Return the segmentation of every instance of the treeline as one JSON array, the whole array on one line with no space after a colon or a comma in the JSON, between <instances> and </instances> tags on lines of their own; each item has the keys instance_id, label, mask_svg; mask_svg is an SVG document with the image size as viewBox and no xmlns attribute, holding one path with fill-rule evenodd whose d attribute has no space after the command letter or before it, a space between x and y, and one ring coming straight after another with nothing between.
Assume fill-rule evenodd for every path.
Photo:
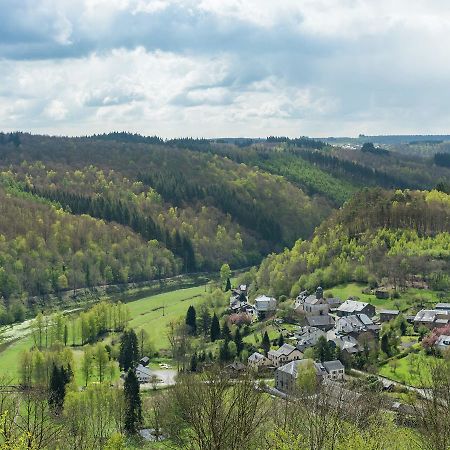
<instances>
[{"instance_id":1,"label":"treeline","mask_svg":"<svg viewBox=\"0 0 450 450\"><path fill-rule=\"evenodd\" d=\"M144 215L129 203L125 203L118 199L113 199L102 196L92 197L74 194L61 190L40 190L36 188L24 187L32 193L59 203L70 212L74 214L87 214L95 218L102 219L108 222L115 222L129 227L134 231L142 236L146 240L158 240L176 255L180 257L183 262L183 267L186 272L193 272L197 269L196 264L194 251L192 243L188 236L180 234L178 230L172 235L169 230L164 229L153 220L148 214Z\"/></svg>"},{"instance_id":2,"label":"treeline","mask_svg":"<svg viewBox=\"0 0 450 450\"><path fill-rule=\"evenodd\" d=\"M180 270L180 265L171 252L164 248L155 241L147 242L130 230L122 226L104 222L85 215L76 217L50 205L36 202L31 199L6 194L0 187L0 292L5 308L9 307L11 299L31 295L41 295L103 284L137 282L178 274Z\"/></svg>"},{"instance_id":3,"label":"treeline","mask_svg":"<svg viewBox=\"0 0 450 450\"><path fill-rule=\"evenodd\" d=\"M341 209L319 227L310 241L297 241L293 248L278 255L272 254L263 261L254 280L259 289L268 291L277 296L281 295L296 296L302 289L313 289L317 286L331 287L343 283L353 281L368 283L374 287L384 280L397 289L404 289L417 276L431 287L440 290L450 289L449 263L450 251L450 196L442 192L400 191L393 192L376 189L363 191L357 194Z\"/></svg>"}]
</instances>

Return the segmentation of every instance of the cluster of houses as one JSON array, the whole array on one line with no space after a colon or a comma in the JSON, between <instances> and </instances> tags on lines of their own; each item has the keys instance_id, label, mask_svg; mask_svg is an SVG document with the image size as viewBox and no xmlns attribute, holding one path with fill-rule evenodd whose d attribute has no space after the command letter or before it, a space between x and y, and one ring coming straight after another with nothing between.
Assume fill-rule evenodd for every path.
<instances>
[{"instance_id":1,"label":"cluster of houses","mask_svg":"<svg viewBox=\"0 0 450 450\"><path fill-rule=\"evenodd\" d=\"M264 319L275 313L277 309L277 302L275 298L264 295L261 295L256 298L254 304L250 304L248 300L248 293L246 285L241 285L237 288L232 290L232 294L230 298L229 310L233 313L245 313L250 315L254 319Z\"/></svg>"},{"instance_id":2,"label":"cluster of houses","mask_svg":"<svg viewBox=\"0 0 450 450\"><path fill-rule=\"evenodd\" d=\"M423 309L417 313L413 320L414 324L414 328L417 330L419 327L423 326L431 330L435 328L442 328L446 326L450 323L450 303L438 303L435 308L431 310Z\"/></svg>"}]
</instances>

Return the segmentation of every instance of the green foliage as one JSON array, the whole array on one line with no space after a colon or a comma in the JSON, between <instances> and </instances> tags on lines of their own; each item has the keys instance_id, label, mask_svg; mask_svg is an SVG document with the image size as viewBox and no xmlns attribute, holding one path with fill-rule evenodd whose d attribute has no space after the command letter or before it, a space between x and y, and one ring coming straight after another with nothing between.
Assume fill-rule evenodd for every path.
<instances>
[{"instance_id":1,"label":"green foliage","mask_svg":"<svg viewBox=\"0 0 450 450\"><path fill-rule=\"evenodd\" d=\"M221 333L220 324L217 315L214 313L212 320L211 319L210 336L211 342L214 342L221 337Z\"/></svg>"},{"instance_id":2,"label":"green foliage","mask_svg":"<svg viewBox=\"0 0 450 450\"><path fill-rule=\"evenodd\" d=\"M187 311L185 321L186 325L189 327L190 331L193 335L197 335L197 326L196 311L194 307L195 306L190 305Z\"/></svg>"},{"instance_id":3,"label":"green foliage","mask_svg":"<svg viewBox=\"0 0 450 450\"><path fill-rule=\"evenodd\" d=\"M137 337L135 331L132 329L128 330L125 330L121 336L119 357L118 359L120 368L125 371L128 371L129 369L133 369L139 360L139 350Z\"/></svg>"},{"instance_id":4,"label":"green foliage","mask_svg":"<svg viewBox=\"0 0 450 450\"><path fill-rule=\"evenodd\" d=\"M125 402L124 421L124 429L127 434L135 434L138 430L139 425L142 421L142 404L140 396L140 392L139 383L133 369L130 368L125 376L124 387L124 398Z\"/></svg>"}]
</instances>

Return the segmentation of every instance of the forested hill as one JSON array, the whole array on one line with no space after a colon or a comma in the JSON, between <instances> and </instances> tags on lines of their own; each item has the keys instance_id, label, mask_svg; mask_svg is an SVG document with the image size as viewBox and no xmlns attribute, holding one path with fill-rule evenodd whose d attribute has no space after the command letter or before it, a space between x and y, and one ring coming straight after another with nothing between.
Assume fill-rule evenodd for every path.
<instances>
[{"instance_id":1,"label":"forested hill","mask_svg":"<svg viewBox=\"0 0 450 450\"><path fill-rule=\"evenodd\" d=\"M450 289L450 195L437 191L388 191L380 189L365 189L357 194L318 228L311 240L297 241L293 248L280 254L272 254L263 261L256 276L258 288L270 291L274 294L296 296L302 289L313 289L318 286L329 287L349 281L368 282L373 285L383 282L398 288L405 287L414 276L435 289Z\"/></svg>"},{"instance_id":2,"label":"forested hill","mask_svg":"<svg viewBox=\"0 0 450 450\"><path fill-rule=\"evenodd\" d=\"M348 151L306 138L292 139L273 137L262 140L232 140L177 139L165 141L159 138L122 133L77 138L38 136L22 133L0 134L0 180L4 213L0 217L1 254L0 295L4 297L44 294L62 289L67 283L70 288L157 278L178 273L217 270L224 261L236 268L257 264L267 254L294 245L297 239L309 239L316 227L338 207L366 185L391 188L429 189L450 179L450 168L435 165L434 160L382 152ZM108 261L115 245L126 248L125 242L131 243L139 257L134 261L128 255ZM16 213L18 200L35 215L25 216ZM46 255L41 261L26 262L26 252L31 255L42 252ZM112 241L103 241L93 232L101 227ZM54 227L58 229L58 242L51 242ZM59 230L61 219L74 225ZM21 257L18 252L21 247L26 249ZM99 256L102 251L109 256Z\"/></svg>"}]
</instances>

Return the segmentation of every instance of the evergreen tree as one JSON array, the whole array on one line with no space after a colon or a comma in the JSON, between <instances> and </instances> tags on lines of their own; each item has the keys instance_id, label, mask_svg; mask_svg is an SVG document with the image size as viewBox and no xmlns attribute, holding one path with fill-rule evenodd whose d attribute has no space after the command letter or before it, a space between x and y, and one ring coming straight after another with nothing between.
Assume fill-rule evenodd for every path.
<instances>
[{"instance_id":1,"label":"evergreen tree","mask_svg":"<svg viewBox=\"0 0 450 450\"><path fill-rule=\"evenodd\" d=\"M60 414L62 410L66 391L65 386L65 376L63 366L59 369L54 363L50 377L48 393L48 402L51 408L55 414Z\"/></svg>"},{"instance_id":2,"label":"evergreen tree","mask_svg":"<svg viewBox=\"0 0 450 450\"><path fill-rule=\"evenodd\" d=\"M219 359L222 363L223 362L229 361L230 357L229 341L225 340L221 346L219 352Z\"/></svg>"},{"instance_id":3,"label":"evergreen tree","mask_svg":"<svg viewBox=\"0 0 450 450\"><path fill-rule=\"evenodd\" d=\"M190 305L188 309L186 315L185 323L189 328L191 334L196 335L197 331L196 315L196 311L194 307L195 306Z\"/></svg>"},{"instance_id":4,"label":"evergreen tree","mask_svg":"<svg viewBox=\"0 0 450 450\"><path fill-rule=\"evenodd\" d=\"M220 328L220 324L216 314L214 313L211 323L210 334L211 342L213 342L220 338L221 332Z\"/></svg>"},{"instance_id":5,"label":"evergreen tree","mask_svg":"<svg viewBox=\"0 0 450 450\"><path fill-rule=\"evenodd\" d=\"M228 342L232 339L230 338L232 338L230 329L227 323L225 323L222 329L222 339L223 339Z\"/></svg>"},{"instance_id":6,"label":"evergreen tree","mask_svg":"<svg viewBox=\"0 0 450 450\"><path fill-rule=\"evenodd\" d=\"M266 330L263 336L262 343L261 345L264 351L266 358L269 351L270 351L271 345L269 337L267 332Z\"/></svg>"},{"instance_id":7,"label":"evergreen tree","mask_svg":"<svg viewBox=\"0 0 450 450\"><path fill-rule=\"evenodd\" d=\"M284 343L284 337L282 333L280 333L278 340L278 346L281 347Z\"/></svg>"},{"instance_id":8,"label":"evergreen tree","mask_svg":"<svg viewBox=\"0 0 450 450\"><path fill-rule=\"evenodd\" d=\"M121 337L119 355L118 359L120 368L125 371L135 366L139 360L139 353L138 340L136 334L133 330L125 330Z\"/></svg>"},{"instance_id":9,"label":"evergreen tree","mask_svg":"<svg viewBox=\"0 0 450 450\"><path fill-rule=\"evenodd\" d=\"M386 333L382 335L380 346L381 350L389 357L391 352L390 349L389 334L387 333Z\"/></svg>"},{"instance_id":10,"label":"evergreen tree","mask_svg":"<svg viewBox=\"0 0 450 450\"><path fill-rule=\"evenodd\" d=\"M314 347L314 356L315 360L317 360L321 362L328 361L332 360L334 356L334 349L332 344L328 343L324 336L320 336L317 341L316 345Z\"/></svg>"},{"instance_id":11,"label":"evergreen tree","mask_svg":"<svg viewBox=\"0 0 450 450\"><path fill-rule=\"evenodd\" d=\"M142 408L139 383L134 371L130 368L128 371L124 381L124 397L125 401L124 416L124 428L127 434L135 434L142 420Z\"/></svg>"},{"instance_id":12,"label":"evergreen tree","mask_svg":"<svg viewBox=\"0 0 450 450\"><path fill-rule=\"evenodd\" d=\"M197 371L197 367L199 359L197 356L197 353L194 353L191 358L190 366L190 370L191 372L195 372Z\"/></svg>"},{"instance_id":13,"label":"evergreen tree","mask_svg":"<svg viewBox=\"0 0 450 450\"><path fill-rule=\"evenodd\" d=\"M236 346L237 353L239 356L244 348L244 344L239 328L237 328L235 333L234 340Z\"/></svg>"},{"instance_id":14,"label":"evergreen tree","mask_svg":"<svg viewBox=\"0 0 450 450\"><path fill-rule=\"evenodd\" d=\"M230 277L229 279L228 277L226 281L225 292L231 291L232 288L231 285Z\"/></svg>"},{"instance_id":15,"label":"evergreen tree","mask_svg":"<svg viewBox=\"0 0 450 450\"><path fill-rule=\"evenodd\" d=\"M201 330L205 336L205 337L209 334L211 325L211 317L207 306L206 305L202 305L200 311L200 319L199 324L201 328Z\"/></svg>"}]
</instances>

